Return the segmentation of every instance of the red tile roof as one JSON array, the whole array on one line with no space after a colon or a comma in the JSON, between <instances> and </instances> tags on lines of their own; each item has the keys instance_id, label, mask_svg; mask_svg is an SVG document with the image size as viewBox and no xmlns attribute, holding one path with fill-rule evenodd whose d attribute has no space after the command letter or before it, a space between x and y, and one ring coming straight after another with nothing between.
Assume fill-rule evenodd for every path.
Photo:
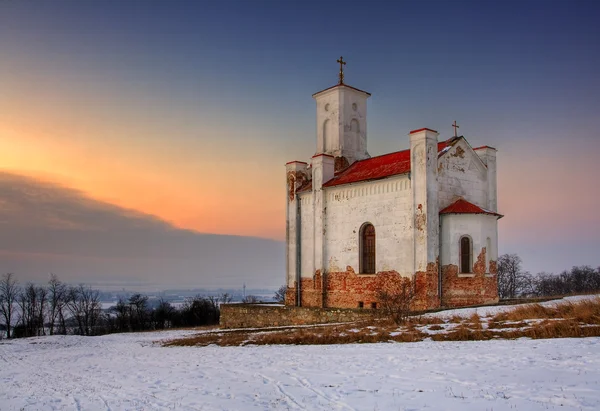
<instances>
[{"instance_id":1,"label":"red tile roof","mask_svg":"<svg viewBox=\"0 0 600 411\"><path fill-rule=\"evenodd\" d=\"M473 148L473 150L477 150L489 148L490 149L497 150L496 148L489 146L481 146L479 147Z\"/></svg>"},{"instance_id":2,"label":"red tile roof","mask_svg":"<svg viewBox=\"0 0 600 411\"><path fill-rule=\"evenodd\" d=\"M474 204L469 202L462 198L461 198L456 201L442 210L441 209L440 214L484 214L496 216L500 218L504 216L492 211L486 210Z\"/></svg>"},{"instance_id":3,"label":"red tile roof","mask_svg":"<svg viewBox=\"0 0 600 411\"><path fill-rule=\"evenodd\" d=\"M323 185L324 187L328 187L370 180L374 180L401 174L408 173L411 167L410 160L410 149L397 152L391 153L355 162ZM448 146L447 142L438 142L438 153Z\"/></svg>"}]
</instances>

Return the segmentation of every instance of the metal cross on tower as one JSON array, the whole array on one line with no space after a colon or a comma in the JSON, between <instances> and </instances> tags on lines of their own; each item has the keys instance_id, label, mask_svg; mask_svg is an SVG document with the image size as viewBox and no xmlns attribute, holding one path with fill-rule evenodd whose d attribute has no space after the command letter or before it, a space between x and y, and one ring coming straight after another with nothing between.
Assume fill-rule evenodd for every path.
<instances>
[{"instance_id":1,"label":"metal cross on tower","mask_svg":"<svg viewBox=\"0 0 600 411\"><path fill-rule=\"evenodd\" d=\"M456 120L455 120L452 126L453 128L454 126L454 137L457 137L457 130L459 127L456 122Z\"/></svg>"},{"instance_id":2,"label":"metal cross on tower","mask_svg":"<svg viewBox=\"0 0 600 411\"><path fill-rule=\"evenodd\" d=\"M343 66L347 64L343 60L343 56L341 56L337 61L340 65L339 80L339 84L343 84L344 79Z\"/></svg>"}]
</instances>

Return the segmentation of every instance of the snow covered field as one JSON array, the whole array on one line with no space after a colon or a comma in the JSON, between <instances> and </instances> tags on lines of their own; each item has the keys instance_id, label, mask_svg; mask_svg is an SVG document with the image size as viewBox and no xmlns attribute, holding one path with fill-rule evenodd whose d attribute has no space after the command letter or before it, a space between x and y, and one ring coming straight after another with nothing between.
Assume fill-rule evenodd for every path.
<instances>
[{"instance_id":1,"label":"snow covered field","mask_svg":"<svg viewBox=\"0 0 600 411\"><path fill-rule=\"evenodd\" d=\"M97 337L60 336L0 341L0 410L7 410L263 410L497 410L600 409L600 338L463 342L440 342L361 344L330 346L163 347L154 341L197 333L193 331L171 331L158 333L119 334Z\"/></svg>"}]
</instances>

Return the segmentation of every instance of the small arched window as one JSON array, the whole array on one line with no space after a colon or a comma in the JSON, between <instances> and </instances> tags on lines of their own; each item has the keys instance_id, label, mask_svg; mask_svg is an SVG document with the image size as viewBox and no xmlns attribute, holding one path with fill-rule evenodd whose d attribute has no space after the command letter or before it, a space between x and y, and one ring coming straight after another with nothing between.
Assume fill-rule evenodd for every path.
<instances>
[{"instance_id":1,"label":"small arched window","mask_svg":"<svg viewBox=\"0 0 600 411\"><path fill-rule=\"evenodd\" d=\"M375 230L373 224L367 223L363 225L361 232L361 239L360 244L361 254L360 259L361 267L360 272L364 274L375 274L375 266L376 244Z\"/></svg>"},{"instance_id":2,"label":"small arched window","mask_svg":"<svg viewBox=\"0 0 600 411\"><path fill-rule=\"evenodd\" d=\"M460 273L472 273L472 247L471 240L468 236L463 236L460 241Z\"/></svg>"}]
</instances>

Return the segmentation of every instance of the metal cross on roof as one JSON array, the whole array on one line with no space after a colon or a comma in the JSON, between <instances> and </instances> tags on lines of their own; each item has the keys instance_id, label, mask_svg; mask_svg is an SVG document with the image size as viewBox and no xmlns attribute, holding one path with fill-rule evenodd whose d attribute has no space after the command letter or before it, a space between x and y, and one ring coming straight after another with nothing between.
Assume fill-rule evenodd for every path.
<instances>
[{"instance_id":1,"label":"metal cross on roof","mask_svg":"<svg viewBox=\"0 0 600 411\"><path fill-rule=\"evenodd\" d=\"M343 84L344 79L343 66L347 64L343 60L343 56L341 56L337 61L340 65L339 80L339 84Z\"/></svg>"},{"instance_id":2,"label":"metal cross on roof","mask_svg":"<svg viewBox=\"0 0 600 411\"><path fill-rule=\"evenodd\" d=\"M453 128L454 126L454 137L457 137L457 130L459 127L456 122L456 120L455 120L452 126Z\"/></svg>"}]
</instances>

